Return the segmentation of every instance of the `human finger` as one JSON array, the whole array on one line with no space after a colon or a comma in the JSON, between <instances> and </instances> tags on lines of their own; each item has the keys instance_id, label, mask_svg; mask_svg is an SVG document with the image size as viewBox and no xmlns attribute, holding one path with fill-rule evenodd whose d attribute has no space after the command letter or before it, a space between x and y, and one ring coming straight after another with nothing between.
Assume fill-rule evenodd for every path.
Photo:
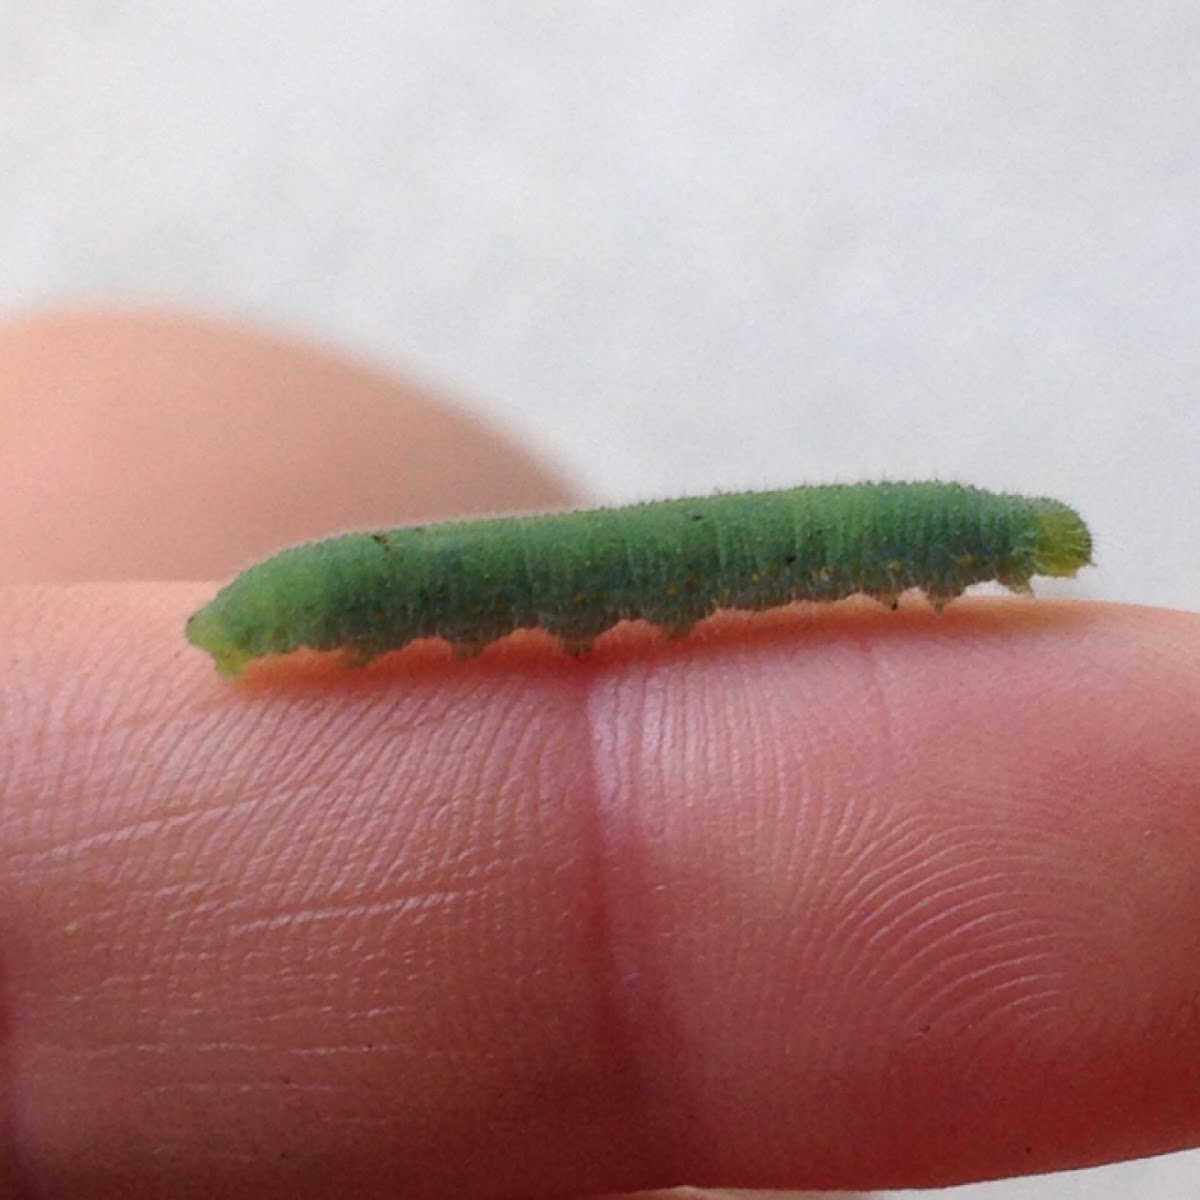
<instances>
[{"instance_id":1,"label":"human finger","mask_svg":"<svg viewBox=\"0 0 1200 1200\"><path fill-rule=\"evenodd\" d=\"M1192 1062L1200 1046L1200 957L1194 953L1200 841L1200 621L1188 615L1105 606L960 601L943 616L846 606L818 615L719 621L681 644L626 629L579 663L527 635L466 664L419 646L357 673L320 659L270 663L233 685L182 642L182 617L204 594L196 588L137 586L8 592L2 621L7 758L2 960L9 965L9 1161L40 1194L75 1194L85 1178L128 1189L186 1181L212 1195L321 1195L333 1179L355 1195L583 1194L689 1183L754 1187L925 1186L1093 1163L1193 1145L1200 1125Z\"/></svg>"}]
</instances>

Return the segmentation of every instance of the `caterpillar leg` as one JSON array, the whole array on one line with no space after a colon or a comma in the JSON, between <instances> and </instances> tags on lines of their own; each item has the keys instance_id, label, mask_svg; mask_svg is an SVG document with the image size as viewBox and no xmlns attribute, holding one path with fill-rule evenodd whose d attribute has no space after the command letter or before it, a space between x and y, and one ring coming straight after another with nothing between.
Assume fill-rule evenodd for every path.
<instances>
[{"instance_id":1,"label":"caterpillar leg","mask_svg":"<svg viewBox=\"0 0 1200 1200\"><path fill-rule=\"evenodd\" d=\"M961 594L961 589L948 592L931 592L927 593L928 602L936 615L941 615L947 605Z\"/></svg>"},{"instance_id":2,"label":"caterpillar leg","mask_svg":"<svg viewBox=\"0 0 1200 1200\"><path fill-rule=\"evenodd\" d=\"M380 654L379 650L366 644L349 644L342 648L341 658L344 665L349 668L363 668Z\"/></svg>"},{"instance_id":3,"label":"caterpillar leg","mask_svg":"<svg viewBox=\"0 0 1200 1200\"><path fill-rule=\"evenodd\" d=\"M247 664L252 660L254 656L244 651L231 649L223 652L214 652L213 656L218 671L222 676L235 677L242 674Z\"/></svg>"},{"instance_id":4,"label":"caterpillar leg","mask_svg":"<svg viewBox=\"0 0 1200 1200\"><path fill-rule=\"evenodd\" d=\"M585 636L572 636L560 634L558 637L559 643L564 652L573 657L581 657L590 652L594 645L595 637Z\"/></svg>"},{"instance_id":5,"label":"caterpillar leg","mask_svg":"<svg viewBox=\"0 0 1200 1200\"><path fill-rule=\"evenodd\" d=\"M690 620L670 622L663 627L666 636L671 639L676 639L685 637L689 635L694 627L694 622Z\"/></svg>"}]
</instances>

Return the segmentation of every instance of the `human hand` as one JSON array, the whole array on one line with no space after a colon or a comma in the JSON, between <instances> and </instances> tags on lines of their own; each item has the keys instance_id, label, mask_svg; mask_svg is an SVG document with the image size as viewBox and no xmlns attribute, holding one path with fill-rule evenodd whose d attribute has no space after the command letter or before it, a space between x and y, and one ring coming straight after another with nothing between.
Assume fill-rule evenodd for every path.
<instances>
[{"instance_id":1,"label":"human hand","mask_svg":"<svg viewBox=\"0 0 1200 1200\"><path fill-rule=\"evenodd\" d=\"M183 639L183 622L213 587L175 583L64 584L106 570L131 578L225 574L269 547L332 527L567 499L531 465L403 390L310 353L171 323L72 321L12 329L1 341L13 490L0 521L9 578L55 583L0 592L4 827L0 898L7 1148L0 1169L4 1196L581 1196L688 1182L750 1187L927 1186L1154 1154L1200 1141L1194 1061L1200 1048L1200 618L1122 606L961 600L938 619L916 607L893 614L864 605L715 621L681 644L623 628L578 662L529 634L465 664L420 646L356 672L330 661L265 664L243 683L225 681ZM424 464L426 485L387 506Z\"/></svg>"}]
</instances>

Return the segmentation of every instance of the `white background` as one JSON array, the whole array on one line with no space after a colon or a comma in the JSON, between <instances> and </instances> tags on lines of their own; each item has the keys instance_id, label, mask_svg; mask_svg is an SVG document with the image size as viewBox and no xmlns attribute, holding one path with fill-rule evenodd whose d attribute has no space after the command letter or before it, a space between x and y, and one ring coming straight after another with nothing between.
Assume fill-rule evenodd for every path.
<instances>
[{"instance_id":1,"label":"white background","mask_svg":"<svg viewBox=\"0 0 1200 1200\"><path fill-rule=\"evenodd\" d=\"M824 480L939 477L1060 496L1081 508L1096 535L1098 568L1047 591L1200 609L1200 413L1200 9L1182 0L809 2L444 0L440 3L175 0L0 0L0 313L77 301L155 303L266 323L455 384L480 413L522 436L602 499L623 500ZM1102 1172L952 1191L963 1200L1195 1196L1197 1172L1179 1157Z\"/></svg>"}]
</instances>

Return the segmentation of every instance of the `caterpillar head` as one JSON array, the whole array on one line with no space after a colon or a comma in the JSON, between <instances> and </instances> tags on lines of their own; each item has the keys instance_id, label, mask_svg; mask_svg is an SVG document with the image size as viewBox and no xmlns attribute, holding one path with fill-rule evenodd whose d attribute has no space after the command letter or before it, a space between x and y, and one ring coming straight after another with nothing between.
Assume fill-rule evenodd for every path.
<instances>
[{"instance_id":1,"label":"caterpillar head","mask_svg":"<svg viewBox=\"0 0 1200 1200\"><path fill-rule=\"evenodd\" d=\"M1034 516L1036 531L1034 554L1034 573L1047 576L1074 576L1080 568L1092 564L1092 541L1087 527L1076 512L1060 502L1048 499L1037 500Z\"/></svg>"}]
</instances>

